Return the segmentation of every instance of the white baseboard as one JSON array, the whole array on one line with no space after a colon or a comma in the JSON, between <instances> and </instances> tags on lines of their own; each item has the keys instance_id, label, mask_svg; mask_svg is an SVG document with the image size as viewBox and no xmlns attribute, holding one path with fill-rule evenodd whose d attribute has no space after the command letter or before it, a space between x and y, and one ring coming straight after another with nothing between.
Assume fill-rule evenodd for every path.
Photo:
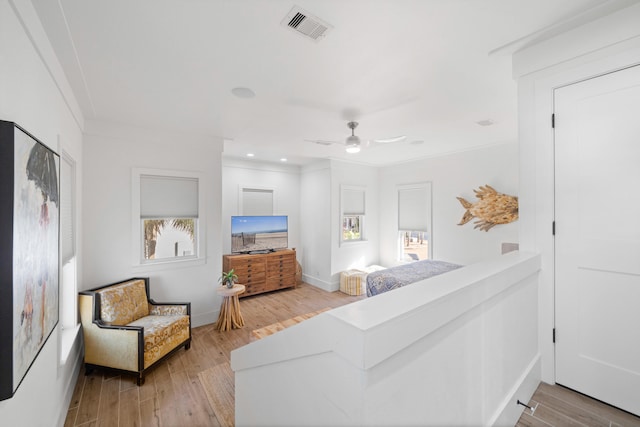
<instances>
[{"instance_id":1,"label":"white baseboard","mask_svg":"<svg viewBox=\"0 0 640 427\"><path fill-rule=\"evenodd\" d=\"M303 274L303 281L314 286L324 290L328 292L333 292L339 290L339 283L333 283L321 280L307 274Z\"/></svg>"},{"instance_id":2,"label":"white baseboard","mask_svg":"<svg viewBox=\"0 0 640 427\"><path fill-rule=\"evenodd\" d=\"M518 400L525 403L531 399L541 380L541 355L537 354L501 403L487 424L490 426L507 426L511 427L515 425L520 417L525 407L517 404Z\"/></svg>"},{"instance_id":3,"label":"white baseboard","mask_svg":"<svg viewBox=\"0 0 640 427\"><path fill-rule=\"evenodd\" d=\"M73 367L72 371L73 373L68 380L65 386L65 395L63 399L63 404L59 407L58 426L64 426L73 394L83 365L84 355L84 348L81 348L77 353L73 361ZM74 346L83 346L83 341L78 335L75 340ZM71 360L67 359L67 363L71 363Z\"/></svg>"},{"instance_id":4,"label":"white baseboard","mask_svg":"<svg viewBox=\"0 0 640 427\"><path fill-rule=\"evenodd\" d=\"M196 327L214 323L217 321L219 314L219 309L203 313L195 314L192 313L192 327Z\"/></svg>"}]
</instances>

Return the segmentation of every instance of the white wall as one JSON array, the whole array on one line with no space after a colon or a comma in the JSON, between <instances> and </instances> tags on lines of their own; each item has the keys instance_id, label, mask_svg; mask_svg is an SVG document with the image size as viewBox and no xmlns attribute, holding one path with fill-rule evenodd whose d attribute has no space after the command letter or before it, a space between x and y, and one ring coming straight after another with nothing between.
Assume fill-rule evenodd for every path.
<instances>
[{"instance_id":1,"label":"white wall","mask_svg":"<svg viewBox=\"0 0 640 427\"><path fill-rule=\"evenodd\" d=\"M539 383L540 369L537 342L537 272L540 267L540 256L515 252L461 269L329 311L299 324L235 350L230 354L236 382L236 421L238 425L436 425L487 425L514 426L523 409L515 401L528 401Z\"/></svg>"},{"instance_id":2,"label":"white wall","mask_svg":"<svg viewBox=\"0 0 640 427\"><path fill-rule=\"evenodd\" d=\"M356 267L362 267L377 263L379 250L378 227L378 168L331 160L323 160L303 167L301 173L300 199L302 247L304 255L302 259L303 277L305 281L328 291L339 290L339 276L341 271ZM341 186L353 186L365 188L365 241L358 242L340 243L340 237L342 228L340 206Z\"/></svg>"},{"instance_id":3,"label":"white wall","mask_svg":"<svg viewBox=\"0 0 640 427\"><path fill-rule=\"evenodd\" d=\"M503 193L518 196L518 144L504 144L380 168L327 160L305 166L301 173L301 232L304 251L303 270L305 281L327 290L336 290L339 286L339 273L344 270L374 264L389 266L397 264L397 189L399 185L427 182L432 182L432 203L433 221L432 246L434 259L446 260L466 265L500 253L502 242L518 242L518 222L496 226L488 232L474 230L472 222L462 226L457 225L465 211L456 197L461 196L472 202L478 201L473 190L487 183ZM366 187L366 216L367 242L340 244L340 189L342 185Z\"/></svg>"},{"instance_id":4,"label":"white wall","mask_svg":"<svg viewBox=\"0 0 640 427\"><path fill-rule=\"evenodd\" d=\"M83 172L82 154L82 128L84 120L30 1L0 1L0 119L17 123L57 152L66 151L76 162L79 199ZM80 340L75 341L65 359L61 360L61 327L59 323L45 344L13 397L0 403L0 424L15 426L39 426L62 425L65 418L81 360ZM79 202L76 211L76 220L79 225L83 222ZM80 266L82 248L80 243L77 247ZM34 402L39 403L34 411ZM11 350L3 347L2 352Z\"/></svg>"},{"instance_id":5,"label":"white wall","mask_svg":"<svg viewBox=\"0 0 640 427\"><path fill-rule=\"evenodd\" d=\"M209 137L146 130L97 122L87 122L85 137L84 161L85 167L84 184L86 189L83 206L85 220L84 225L84 278L80 289L87 289L137 276L150 277L150 296L158 301L186 301L192 303L192 322L194 326L215 322L219 311L220 300L215 291L222 264L221 211L221 160L222 140ZM203 173L204 177L203 187L205 200L205 214L200 216L199 227L205 226L206 262L200 263L190 262L135 266L132 254L133 239L139 237L132 234L132 168L149 168Z\"/></svg>"},{"instance_id":6,"label":"white wall","mask_svg":"<svg viewBox=\"0 0 640 427\"><path fill-rule=\"evenodd\" d=\"M320 161L303 167L301 172L300 193L300 209L301 219L300 224L302 245L302 255L301 262L304 281L313 285L327 290L331 288L331 203L331 166L330 161Z\"/></svg>"},{"instance_id":7,"label":"white wall","mask_svg":"<svg viewBox=\"0 0 640 427\"><path fill-rule=\"evenodd\" d=\"M516 144L504 144L380 168L333 160L317 161L298 170L276 165L268 165L235 160L226 160L224 169L223 212L223 249L228 254L230 247L230 216L238 213L238 187L244 185L276 189L276 209L279 213L296 212L296 202L300 216L290 216L290 247L296 247L306 282L329 291L338 290L340 271L376 264L389 266L397 264L397 186L421 182L431 182L433 198L433 257L466 265L500 253L502 242L518 242L518 223L497 226L488 232L474 230L472 222L462 226L457 225L465 211L456 198L461 196L472 202L478 201L472 190L486 184L494 186L498 191L514 196L518 195L518 149ZM341 243L340 190L342 186L364 187L366 194L366 241Z\"/></svg>"},{"instance_id":8,"label":"white wall","mask_svg":"<svg viewBox=\"0 0 640 427\"><path fill-rule=\"evenodd\" d=\"M518 81L519 102L520 178L520 242L522 250L539 252L542 257L539 291L539 344L542 356L542 380L551 383L555 382L555 364L552 331L554 327L554 250L551 226L554 216L554 190L553 131L551 127L551 115L553 111L553 89L559 87L640 63L640 5L636 4L616 13L547 40L516 53L513 58L514 74Z\"/></svg>"},{"instance_id":9,"label":"white wall","mask_svg":"<svg viewBox=\"0 0 640 427\"><path fill-rule=\"evenodd\" d=\"M288 247L296 248L298 260L302 258L300 231L300 167L291 165L266 163L224 158L222 174L222 231L223 253L228 254L231 250L231 232L230 228L231 216L243 214L239 209L240 202L239 198L241 188L269 189L274 191L274 215L288 215Z\"/></svg>"},{"instance_id":10,"label":"white wall","mask_svg":"<svg viewBox=\"0 0 640 427\"><path fill-rule=\"evenodd\" d=\"M482 185L489 184L501 193L518 196L518 148L516 143L499 145L380 168L380 187L379 197L380 217L380 263L385 266L394 265L397 261L397 186L422 182L432 182L432 201L433 223L432 242L433 258L466 265L501 253L501 242L518 242L518 222L496 226L488 232L473 229L473 221L462 226L457 225L466 211L455 197L463 197L472 203L478 201L473 191Z\"/></svg>"}]
</instances>

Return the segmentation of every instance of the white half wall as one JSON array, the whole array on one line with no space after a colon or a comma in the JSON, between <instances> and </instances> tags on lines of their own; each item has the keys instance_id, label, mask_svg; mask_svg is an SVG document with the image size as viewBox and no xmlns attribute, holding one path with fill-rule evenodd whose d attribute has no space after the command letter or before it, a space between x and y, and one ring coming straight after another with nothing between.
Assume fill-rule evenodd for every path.
<instances>
[{"instance_id":1,"label":"white half wall","mask_svg":"<svg viewBox=\"0 0 640 427\"><path fill-rule=\"evenodd\" d=\"M77 232L81 234L82 215L80 207L83 166L82 128L84 121L72 92L30 1L0 1L0 119L15 122L58 153L64 151L75 160L78 185L75 219L78 225ZM9 426L36 426L63 425L82 359L81 340L75 335L64 356L61 348L62 330L60 322L44 345L12 398L0 402L0 424ZM81 275L82 247L78 238L77 247L78 274ZM10 352L11 348L3 348L2 352Z\"/></svg>"},{"instance_id":2,"label":"white half wall","mask_svg":"<svg viewBox=\"0 0 640 427\"><path fill-rule=\"evenodd\" d=\"M537 273L540 267L540 256L514 252L335 309L235 350L231 354L236 386L236 424L269 426L340 425L453 425L514 426L524 408L516 404L516 400L529 401L541 377L537 342Z\"/></svg>"},{"instance_id":3,"label":"white half wall","mask_svg":"<svg viewBox=\"0 0 640 427\"><path fill-rule=\"evenodd\" d=\"M498 145L381 168L379 182L380 263L388 267L397 264L397 245L398 231L397 194L398 186L423 182L432 182L432 254L435 259L467 265L501 253L502 242L518 243L518 222L496 226L487 232L474 229L473 221L461 226L457 225L466 211L455 197L460 196L473 203L478 200L473 191L482 185L489 184L498 191L509 195L518 196L518 146L514 143Z\"/></svg>"},{"instance_id":4,"label":"white half wall","mask_svg":"<svg viewBox=\"0 0 640 427\"><path fill-rule=\"evenodd\" d=\"M87 289L137 276L150 277L150 296L158 301L192 302L192 326L216 322L221 300L215 291L222 266L221 208L221 161L222 139L142 129L99 122L87 122L85 135L84 218L84 279L80 289ZM201 173L204 177L203 183L205 214L199 218L199 226L205 228L205 261L199 264L191 262L176 262L157 265L146 264L135 266L132 257L133 239L139 237L132 235L132 168L160 169Z\"/></svg>"}]
</instances>

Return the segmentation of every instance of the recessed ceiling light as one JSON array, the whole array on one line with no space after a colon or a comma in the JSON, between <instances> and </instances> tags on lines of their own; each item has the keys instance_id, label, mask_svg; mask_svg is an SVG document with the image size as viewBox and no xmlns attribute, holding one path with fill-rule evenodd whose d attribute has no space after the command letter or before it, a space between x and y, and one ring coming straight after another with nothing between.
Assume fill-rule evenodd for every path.
<instances>
[{"instance_id":1,"label":"recessed ceiling light","mask_svg":"<svg viewBox=\"0 0 640 427\"><path fill-rule=\"evenodd\" d=\"M490 126L494 124L493 120L489 119L484 119L486 120L482 120L475 122L479 125L482 126Z\"/></svg>"},{"instance_id":2,"label":"recessed ceiling light","mask_svg":"<svg viewBox=\"0 0 640 427\"><path fill-rule=\"evenodd\" d=\"M231 90L232 94L233 94L237 97L247 99L254 98L256 95L254 91L249 88L243 87L236 87Z\"/></svg>"},{"instance_id":3,"label":"recessed ceiling light","mask_svg":"<svg viewBox=\"0 0 640 427\"><path fill-rule=\"evenodd\" d=\"M253 157L256 156L252 153L247 153L247 157Z\"/></svg>"},{"instance_id":4,"label":"recessed ceiling light","mask_svg":"<svg viewBox=\"0 0 640 427\"><path fill-rule=\"evenodd\" d=\"M280 161L283 162L287 162L288 159L286 158L281 158Z\"/></svg>"}]
</instances>

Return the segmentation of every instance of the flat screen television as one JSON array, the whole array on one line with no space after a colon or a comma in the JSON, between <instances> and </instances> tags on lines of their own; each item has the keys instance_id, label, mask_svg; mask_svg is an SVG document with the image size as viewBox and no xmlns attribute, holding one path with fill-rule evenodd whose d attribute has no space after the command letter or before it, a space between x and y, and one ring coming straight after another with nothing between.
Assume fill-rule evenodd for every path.
<instances>
[{"instance_id":1,"label":"flat screen television","mask_svg":"<svg viewBox=\"0 0 640 427\"><path fill-rule=\"evenodd\" d=\"M288 216L232 216L231 221L231 247L232 253L265 253L288 247Z\"/></svg>"}]
</instances>

